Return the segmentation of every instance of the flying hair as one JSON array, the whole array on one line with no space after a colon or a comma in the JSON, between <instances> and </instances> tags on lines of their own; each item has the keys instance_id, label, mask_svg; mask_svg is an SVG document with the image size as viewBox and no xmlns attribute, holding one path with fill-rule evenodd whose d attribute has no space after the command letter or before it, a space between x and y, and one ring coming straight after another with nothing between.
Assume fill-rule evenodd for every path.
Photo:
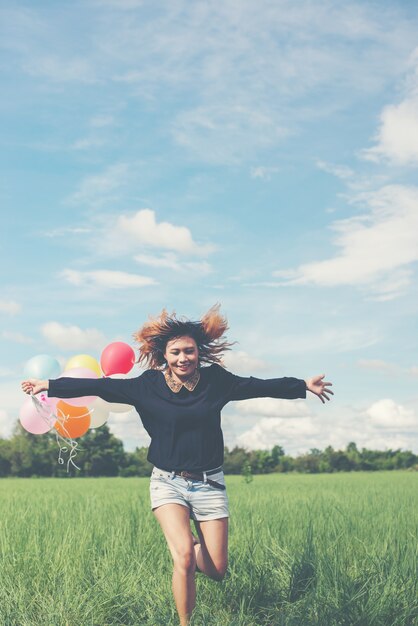
<instances>
[{"instance_id":1,"label":"flying hair","mask_svg":"<svg viewBox=\"0 0 418 626\"><path fill-rule=\"evenodd\" d=\"M196 342L198 349L200 363L217 363L222 365L222 358L225 351L231 349L233 343L229 343L224 335L228 328L227 318L219 313L220 305L219 303L211 307L203 316L200 321L192 321L182 317L178 317L174 311L169 315L165 307L159 316L151 318L132 336L139 345L139 354L138 363L148 369L163 369L166 365L164 354L168 342L173 339L185 336L192 337Z\"/></svg>"}]
</instances>

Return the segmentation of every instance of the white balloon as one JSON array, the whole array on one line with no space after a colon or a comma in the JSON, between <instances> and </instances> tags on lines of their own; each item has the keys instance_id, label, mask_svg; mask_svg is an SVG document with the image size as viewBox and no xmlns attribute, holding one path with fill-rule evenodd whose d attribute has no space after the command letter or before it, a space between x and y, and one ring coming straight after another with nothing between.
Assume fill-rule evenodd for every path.
<instances>
[{"instance_id":1,"label":"white balloon","mask_svg":"<svg viewBox=\"0 0 418 626\"><path fill-rule=\"evenodd\" d=\"M98 397L93 403L88 406L91 416L90 429L99 427L103 425L108 419L110 410L109 408L110 404L102 399Z\"/></svg>"},{"instance_id":2,"label":"white balloon","mask_svg":"<svg viewBox=\"0 0 418 626\"><path fill-rule=\"evenodd\" d=\"M129 412L134 408L133 405L124 404L120 403L108 403L109 409L110 412L117 413L125 413Z\"/></svg>"}]
</instances>

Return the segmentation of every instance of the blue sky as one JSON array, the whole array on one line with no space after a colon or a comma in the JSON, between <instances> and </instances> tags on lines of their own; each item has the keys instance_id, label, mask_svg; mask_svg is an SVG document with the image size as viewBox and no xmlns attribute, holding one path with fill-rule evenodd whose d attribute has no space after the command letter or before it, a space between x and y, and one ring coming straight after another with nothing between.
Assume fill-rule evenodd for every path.
<instances>
[{"instance_id":1,"label":"blue sky","mask_svg":"<svg viewBox=\"0 0 418 626\"><path fill-rule=\"evenodd\" d=\"M135 0L94 0L72 3L3 1L0 8L2 181L0 187L2 210L0 319L0 435L9 437L23 400L19 385L26 360L44 352L64 362L75 353L97 356L111 340L131 341L131 335L147 318L165 307L195 319L218 301L230 322L229 338L238 342L225 363L232 372L266 378L287 375L305 378L324 371L336 388L333 402L324 406L314 397L292 403L268 399L229 404L224 413L225 443L267 448L279 442L290 454L331 444L339 448L354 440L362 447L418 449L417 263L418 255L418 49L416 40L418 8L410 2L250 1L150 2ZM129 449L148 442L136 413L111 416L109 425Z\"/></svg>"}]
</instances>

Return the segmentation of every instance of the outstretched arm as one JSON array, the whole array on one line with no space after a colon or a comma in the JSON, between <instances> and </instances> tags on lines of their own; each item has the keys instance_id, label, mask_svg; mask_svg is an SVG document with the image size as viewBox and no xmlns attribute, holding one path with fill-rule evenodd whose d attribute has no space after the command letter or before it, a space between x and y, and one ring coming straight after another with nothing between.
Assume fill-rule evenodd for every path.
<instances>
[{"instance_id":1,"label":"outstretched arm","mask_svg":"<svg viewBox=\"0 0 418 626\"><path fill-rule=\"evenodd\" d=\"M36 394L42 391L48 391L48 395L52 397L64 398L69 398L91 396L98 396L109 402L119 402L131 404L135 404L139 399L141 394L141 383L142 381L141 376L136 378L126 379L101 378L95 379L62 377L57 379L44 380L34 379L30 379L22 382L21 386L23 391L28 394Z\"/></svg>"},{"instance_id":2,"label":"outstretched arm","mask_svg":"<svg viewBox=\"0 0 418 626\"><path fill-rule=\"evenodd\" d=\"M325 374L322 374L309 379L305 380L307 390L318 396L321 402L325 404L325 400L329 401L331 399L328 395L334 395L332 390L328 388L332 386L332 383L330 382L323 381Z\"/></svg>"}]
</instances>

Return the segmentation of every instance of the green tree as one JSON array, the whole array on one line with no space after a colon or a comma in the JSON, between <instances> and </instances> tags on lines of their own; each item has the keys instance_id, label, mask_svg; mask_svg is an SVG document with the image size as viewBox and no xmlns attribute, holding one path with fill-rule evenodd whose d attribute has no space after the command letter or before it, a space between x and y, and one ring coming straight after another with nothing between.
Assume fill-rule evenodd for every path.
<instances>
[{"instance_id":1,"label":"green tree","mask_svg":"<svg viewBox=\"0 0 418 626\"><path fill-rule=\"evenodd\" d=\"M4 477L10 475L10 441L8 440L0 439L0 477Z\"/></svg>"},{"instance_id":2,"label":"green tree","mask_svg":"<svg viewBox=\"0 0 418 626\"><path fill-rule=\"evenodd\" d=\"M134 452L125 454L125 463L120 473L121 476L150 476L153 465L147 460L148 448L146 447L137 447Z\"/></svg>"},{"instance_id":3,"label":"green tree","mask_svg":"<svg viewBox=\"0 0 418 626\"><path fill-rule=\"evenodd\" d=\"M76 464L80 467L84 475L95 476L117 476L125 464L125 455L122 441L114 436L110 431L106 423L99 428L90 430L79 440L79 447L77 450L77 456L74 460ZM72 469L70 473L74 474L76 470Z\"/></svg>"},{"instance_id":4,"label":"green tree","mask_svg":"<svg viewBox=\"0 0 418 626\"><path fill-rule=\"evenodd\" d=\"M250 463L250 453L245 450L245 449L238 446L235 446L230 452L227 447L225 447L224 458L224 469L225 473L230 474L240 474L245 463Z\"/></svg>"}]
</instances>

